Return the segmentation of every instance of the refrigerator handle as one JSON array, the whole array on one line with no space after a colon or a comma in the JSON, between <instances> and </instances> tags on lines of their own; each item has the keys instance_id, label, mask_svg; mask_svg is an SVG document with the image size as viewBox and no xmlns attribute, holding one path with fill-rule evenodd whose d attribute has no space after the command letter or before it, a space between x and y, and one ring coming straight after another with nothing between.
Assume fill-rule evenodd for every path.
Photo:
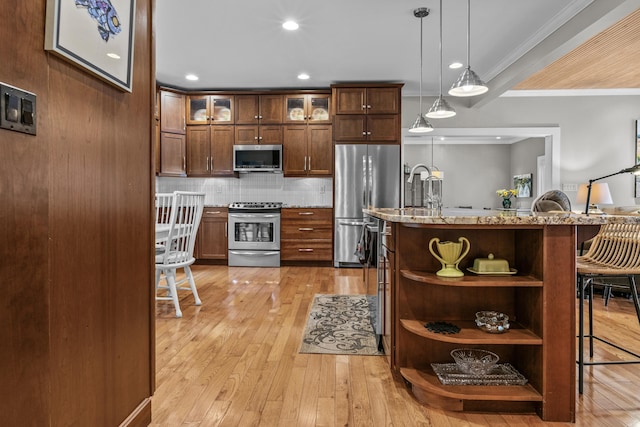
<instances>
[{"instance_id":1,"label":"refrigerator handle","mask_svg":"<svg viewBox=\"0 0 640 427\"><path fill-rule=\"evenodd\" d=\"M367 202L367 190L368 186L367 179L367 156L363 154L362 159L362 194L362 204L363 208L367 208L368 207Z\"/></svg>"},{"instance_id":2,"label":"refrigerator handle","mask_svg":"<svg viewBox=\"0 0 640 427\"><path fill-rule=\"evenodd\" d=\"M372 204L372 195L376 193L374 193L374 189L373 168L374 167L373 162L372 156L368 156L368 193L367 208L370 208Z\"/></svg>"}]
</instances>

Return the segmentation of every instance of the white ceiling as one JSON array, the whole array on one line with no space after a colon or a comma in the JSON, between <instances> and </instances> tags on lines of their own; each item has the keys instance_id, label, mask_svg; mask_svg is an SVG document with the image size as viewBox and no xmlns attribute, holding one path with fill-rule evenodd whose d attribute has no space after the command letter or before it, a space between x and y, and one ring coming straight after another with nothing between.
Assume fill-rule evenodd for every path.
<instances>
[{"instance_id":1,"label":"white ceiling","mask_svg":"<svg viewBox=\"0 0 640 427\"><path fill-rule=\"evenodd\" d=\"M404 82L403 95L410 96L419 94L420 48L420 19L413 16L414 8L428 7L432 13L423 20L423 95L437 95L439 88L439 0L324 0L320 2L297 0L157 0L156 5L156 76L159 84L190 90L296 88L328 88L331 83L342 82L383 81ZM539 69L604 27L599 22L625 1L619 0L472 0L471 5L471 67L486 81L507 81L495 87L502 92ZM443 0L443 88L444 94L463 70L450 70L446 66L455 60L466 64L467 0ZM289 19L298 21L301 28L293 33L282 29L281 24ZM510 79L505 79L508 69L527 59L528 54L531 58L524 72L521 63ZM546 57L534 48L560 27L560 30L545 42ZM184 80L187 73L197 74L200 78L196 83ZM303 71L312 77L302 82L295 77Z\"/></svg>"}]
</instances>

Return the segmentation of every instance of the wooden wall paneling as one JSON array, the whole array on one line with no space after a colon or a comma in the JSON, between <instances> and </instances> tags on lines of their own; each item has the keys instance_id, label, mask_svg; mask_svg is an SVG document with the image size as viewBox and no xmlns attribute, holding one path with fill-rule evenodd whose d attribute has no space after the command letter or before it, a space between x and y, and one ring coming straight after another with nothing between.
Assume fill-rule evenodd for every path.
<instances>
[{"instance_id":1,"label":"wooden wall paneling","mask_svg":"<svg viewBox=\"0 0 640 427\"><path fill-rule=\"evenodd\" d=\"M2 290L0 300L0 379L0 417L2 425L49 425L50 395L50 382L47 373L49 366L49 338L48 331L49 301L47 229L48 225L48 137L49 127L46 121L39 121L36 136L0 129L0 196L3 200L0 204L0 274L2 278ZM0 40L16 40L16 34L20 34L20 43L3 43L1 48L0 81L37 94L37 112L46 112L49 108L47 77L47 58L43 51L45 2L0 2L0 16L10 17L0 28Z\"/></svg>"},{"instance_id":2,"label":"wooden wall paneling","mask_svg":"<svg viewBox=\"0 0 640 427\"><path fill-rule=\"evenodd\" d=\"M45 2L1 3L0 12L13 18L0 29L0 37L8 41L23 33L20 45L2 44L3 60L0 64L0 74L5 82L37 94L38 133L36 137L0 130L0 155L7 163L0 173L0 192L4 199L0 211L0 226L4 305L0 319L4 323L0 353L1 377L0 411L3 425L76 425L109 426L122 424L141 425L148 424L153 381L151 337L153 333L151 293L152 275L152 241L151 190L153 186L152 97L151 0L137 0L133 94L113 88L82 69L44 51Z\"/></svg>"}]
</instances>

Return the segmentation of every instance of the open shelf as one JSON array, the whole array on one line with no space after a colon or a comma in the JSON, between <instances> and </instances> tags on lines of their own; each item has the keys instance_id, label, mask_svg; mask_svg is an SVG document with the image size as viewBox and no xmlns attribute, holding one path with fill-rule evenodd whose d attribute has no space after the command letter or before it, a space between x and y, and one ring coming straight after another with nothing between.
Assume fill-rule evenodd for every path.
<instances>
[{"instance_id":1,"label":"open shelf","mask_svg":"<svg viewBox=\"0 0 640 427\"><path fill-rule=\"evenodd\" d=\"M463 344L505 344L542 345L542 339L531 331L517 324L512 323L508 332L500 334L491 334L478 329L474 321L465 321L461 320L447 321L461 328L460 333L452 334L443 334L431 332L424 325L430 321L423 321L404 319L399 319L403 328L412 333L419 336L436 341Z\"/></svg>"},{"instance_id":2,"label":"open shelf","mask_svg":"<svg viewBox=\"0 0 640 427\"><path fill-rule=\"evenodd\" d=\"M432 285L460 287L467 287L471 286L476 287L543 287L543 281L532 276L507 275L501 276L496 276L484 275L480 276L472 275L467 275L457 278L449 278L439 277L434 273L416 270L400 270L401 276L416 282Z\"/></svg>"},{"instance_id":3,"label":"open shelf","mask_svg":"<svg viewBox=\"0 0 640 427\"><path fill-rule=\"evenodd\" d=\"M442 397L453 399L483 401L522 401L535 402L542 401L542 395L539 393L529 384L523 385L485 386L487 385L443 385L433 371L429 367L428 371L419 370L414 368L401 368L400 372L404 379L411 383L414 388L417 387L422 391L421 395L427 393Z\"/></svg>"}]
</instances>

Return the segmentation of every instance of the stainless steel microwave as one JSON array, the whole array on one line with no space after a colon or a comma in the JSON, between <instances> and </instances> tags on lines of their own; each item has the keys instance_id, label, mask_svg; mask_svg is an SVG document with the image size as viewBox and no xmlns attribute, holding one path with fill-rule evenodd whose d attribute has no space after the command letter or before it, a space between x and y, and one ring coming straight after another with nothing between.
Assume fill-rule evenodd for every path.
<instances>
[{"instance_id":1,"label":"stainless steel microwave","mask_svg":"<svg viewBox=\"0 0 640 427\"><path fill-rule=\"evenodd\" d=\"M282 155L282 145L234 145L233 158L234 171L239 172L267 172L282 173L283 156Z\"/></svg>"}]
</instances>

